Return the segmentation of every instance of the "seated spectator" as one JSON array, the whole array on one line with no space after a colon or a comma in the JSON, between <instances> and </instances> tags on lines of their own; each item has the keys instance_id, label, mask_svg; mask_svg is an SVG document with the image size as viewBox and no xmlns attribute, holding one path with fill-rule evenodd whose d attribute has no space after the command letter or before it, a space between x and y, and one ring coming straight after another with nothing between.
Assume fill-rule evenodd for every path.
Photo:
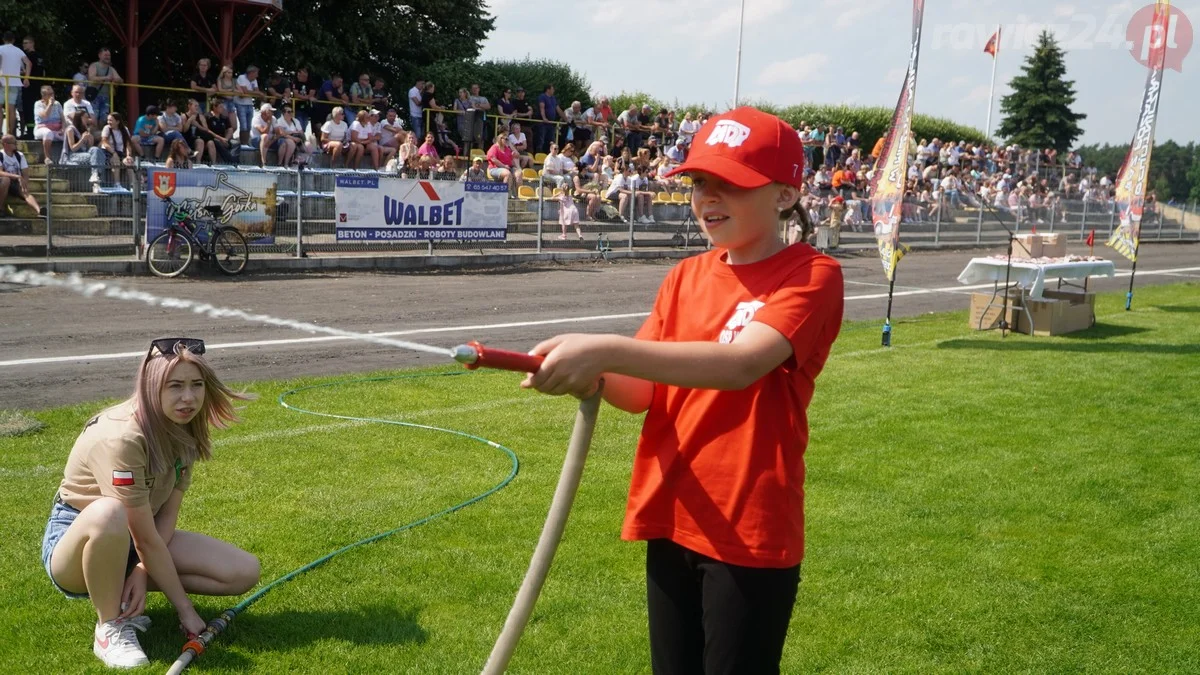
<instances>
[{"instance_id":1,"label":"seated spectator","mask_svg":"<svg viewBox=\"0 0 1200 675\"><path fill-rule=\"evenodd\" d=\"M330 167L334 166L337 160L344 152L348 152L349 138L348 140L349 128L345 121L344 107L339 106L332 109L330 117L321 127L320 144L322 151L330 156Z\"/></svg>"},{"instance_id":2,"label":"seated spectator","mask_svg":"<svg viewBox=\"0 0 1200 675\"><path fill-rule=\"evenodd\" d=\"M42 142L45 164L52 164L52 142L63 140L64 113L62 105L55 100L53 87L46 85L40 88L41 98L33 104L33 116L35 123L33 135L34 139Z\"/></svg>"},{"instance_id":3,"label":"seated spectator","mask_svg":"<svg viewBox=\"0 0 1200 675\"><path fill-rule=\"evenodd\" d=\"M17 148L17 140L13 134L5 134L0 140L0 214L5 212L4 207L6 200L10 197L23 201L33 209L36 217L41 217L41 210L38 203L31 193L29 186L29 170L28 163L24 155Z\"/></svg>"},{"instance_id":4,"label":"seated spectator","mask_svg":"<svg viewBox=\"0 0 1200 675\"><path fill-rule=\"evenodd\" d=\"M130 131L124 124L120 113L109 113L107 121L101 132L101 148L105 151L107 158L107 164L112 170L114 184L119 185L119 174L122 166L134 166L137 150L137 142ZM98 190L94 183L94 192Z\"/></svg>"},{"instance_id":5,"label":"seated spectator","mask_svg":"<svg viewBox=\"0 0 1200 675\"><path fill-rule=\"evenodd\" d=\"M433 176L434 180L452 181L457 179L456 161L454 156L447 155L440 160L435 167Z\"/></svg>"},{"instance_id":6,"label":"seated spectator","mask_svg":"<svg viewBox=\"0 0 1200 675\"><path fill-rule=\"evenodd\" d=\"M528 151L528 145L526 135L522 130L519 122L513 122L511 126L511 131L506 137L506 144L513 152L517 157L517 161L520 168L529 168L533 163L533 157Z\"/></svg>"},{"instance_id":7,"label":"seated spectator","mask_svg":"<svg viewBox=\"0 0 1200 675\"><path fill-rule=\"evenodd\" d=\"M516 160L516 154L513 148L508 145L508 137L501 133L496 135L494 143L486 154L489 166L488 175L493 180L506 182L509 187L510 196L515 195L522 182L522 175Z\"/></svg>"},{"instance_id":8,"label":"seated spectator","mask_svg":"<svg viewBox=\"0 0 1200 675\"><path fill-rule=\"evenodd\" d=\"M364 110L359 110L349 128L349 147L347 153L347 168L358 169L364 155L368 153L368 149L373 143L371 131L369 127L368 112Z\"/></svg>"},{"instance_id":9,"label":"seated spectator","mask_svg":"<svg viewBox=\"0 0 1200 675\"><path fill-rule=\"evenodd\" d=\"M394 108L388 108L385 119L380 122L380 131L381 137L379 143L382 151L390 150L392 155L396 154L402 142L402 138L404 134L402 122L398 118L398 111Z\"/></svg>"},{"instance_id":10,"label":"seated spectator","mask_svg":"<svg viewBox=\"0 0 1200 675\"><path fill-rule=\"evenodd\" d=\"M664 144L671 143L674 139L673 129L674 113L665 108L661 108L654 119L651 130L651 137L656 137Z\"/></svg>"},{"instance_id":11,"label":"seated spectator","mask_svg":"<svg viewBox=\"0 0 1200 675\"><path fill-rule=\"evenodd\" d=\"M223 164L236 164L233 148L233 127L230 120L225 101L219 98L213 100L210 111L206 118L203 126L195 127L197 133L203 141L209 157L210 164L217 164L219 157Z\"/></svg>"},{"instance_id":12,"label":"seated spectator","mask_svg":"<svg viewBox=\"0 0 1200 675\"><path fill-rule=\"evenodd\" d=\"M429 156L435 161L439 159L440 155L437 148L434 133L427 133L423 144L419 147L418 152L419 157Z\"/></svg>"},{"instance_id":13,"label":"seated spectator","mask_svg":"<svg viewBox=\"0 0 1200 675\"><path fill-rule=\"evenodd\" d=\"M281 160L286 151L286 146L291 142L280 137L280 133L277 127L273 108L270 103L263 103L251 122L250 139L250 146L258 150L260 158L260 166L267 167L267 155L272 150L277 151L277 159ZM294 143L291 144L294 151Z\"/></svg>"},{"instance_id":14,"label":"seated spectator","mask_svg":"<svg viewBox=\"0 0 1200 675\"><path fill-rule=\"evenodd\" d=\"M628 222L626 216L629 198L634 198L634 220L640 223L649 224L650 220L651 193L638 191L638 181L636 171L632 163L626 163L622 171L614 176L605 193L605 201L611 201L617 198L619 219L623 222ZM636 215L640 212L640 216Z\"/></svg>"},{"instance_id":15,"label":"seated spectator","mask_svg":"<svg viewBox=\"0 0 1200 675\"><path fill-rule=\"evenodd\" d=\"M197 99L200 103L200 112L204 112L209 104L208 99L217 93L216 83L217 79L215 74L211 70L211 59L203 58L197 62L197 68L190 81L190 89L198 94Z\"/></svg>"},{"instance_id":16,"label":"seated spectator","mask_svg":"<svg viewBox=\"0 0 1200 675\"><path fill-rule=\"evenodd\" d=\"M572 165L569 169L563 165L567 163L566 158L560 155L557 143L551 143L548 149L549 151L543 165L542 174L546 179L552 182L556 187L560 187L565 183L569 181L574 168Z\"/></svg>"},{"instance_id":17,"label":"seated spectator","mask_svg":"<svg viewBox=\"0 0 1200 675\"><path fill-rule=\"evenodd\" d=\"M372 88L369 74L364 73L359 76L358 81L351 85L349 92L350 100L351 105L362 110L367 110L371 108L373 104L373 88Z\"/></svg>"},{"instance_id":18,"label":"seated spectator","mask_svg":"<svg viewBox=\"0 0 1200 675\"><path fill-rule=\"evenodd\" d=\"M68 166L90 166L92 170L89 180L93 187L93 191L98 192L101 181L100 170L109 164L106 152L101 148L94 145L94 138L90 132L90 122L87 111L78 110L67 126L64 136L63 149L59 162Z\"/></svg>"},{"instance_id":19,"label":"seated spectator","mask_svg":"<svg viewBox=\"0 0 1200 675\"><path fill-rule=\"evenodd\" d=\"M371 145L368 146L367 151L371 154L374 169L379 170L380 166L385 165L395 153L397 149L390 147L385 147L381 144L383 137L382 127L379 118L379 110L372 108L368 113L368 128L371 135Z\"/></svg>"},{"instance_id":20,"label":"seated spectator","mask_svg":"<svg viewBox=\"0 0 1200 675\"><path fill-rule=\"evenodd\" d=\"M84 98L85 87L81 84L74 84L71 89L71 97L67 100L63 106L64 119L73 119L75 113L79 110L85 110L88 114L89 118L95 119L95 112L91 103Z\"/></svg>"},{"instance_id":21,"label":"seated spectator","mask_svg":"<svg viewBox=\"0 0 1200 675\"><path fill-rule=\"evenodd\" d=\"M398 152L399 165L402 169L417 161L420 147L417 142L417 135L415 131L409 131L404 136L404 141L401 145Z\"/></svg>"},{"instance_id":22,"label":"seated spectator","mask_svg":"<svg viewBox=\"0 0 1200 675\"><path fill-rule=\"evenodd\" d=\"M689 147L695 134L700 130L700 123L692 118L692 112L686 112L683 119L680 123L678 133L678 138L684 141L683 145L685 148Z\"/></svg>"},{"instance_id":23,"label":"seated spectator","mask_svg":"<svg viewBox=\"0 0 1200 675\"><path fill-rule=\"evenodd\" d=\"M257 66L250 65L244 74L238 76L236 82L238 95L232 99L235 106L238 119L239 138L242 145L247 144L251 135L252 121L255 115L255 101L253 96L259 92L258 76L259 70Z\"/></svg>"},{"instance_id":24,"label":"seated spectator","mask_svg":"<svg viewBox=\"0 0 1200 675\"><path fill-rule=\"evenodd\" d=\"M660 153L660 147L658 144L658 136L651 135L646 140L645 146L642 149L646 150L649 160L653 161L657 159Z\"/></svg>"},{"instance_id":25,"label":"seated spectator","mask_svg":"<svg viewBox=\"0 0 1200 675\"><path fill-rule=\"evenodd\" d=\"M173 144L175 140L184 140L183 116L178 111L178 107L176 102L170 100L165 104L165 108L162 114L158 116L157 122L158 126L158 133L161 134L166 144Z\"/></svg>"},{"instance_id":26,"label":"seated spectator","mask_svg":"<svg viewBox=\"0 0 1200 675\"><path fill-rule=\"evenodd\" d=\"M134 147L135 154L144 156L145 148L153 147L155 151L154 161L158 161L162 158L165 140L158 132L158 123L159 109L152 105L146 108L144 115L135 122L136 143Z\"/></svg>"},{"instance_id":27,"label":"seated spectator","mask_svg":"<svg viewBox=\"0 0 1200 675\"><path fill-rule=\"evenodd\" d=\"M681 133L676 139L674 144L669 147L664 153L668 166L672 167L683 163L686 158L688 142Z\"/></svg>"},{"instance_id":28,"label":"seated spectator","mask_svg":"<svg viewBox=\"0 0 1200 675\"><path fill-rule=\"evenodd\" d=\"M182 138L176 138L171 144L166 161L167 168L184 169L191 169L192 165L189 148Z\"/></svg>"},{"instance_id":29,"label":"seated spectator","mask_svg":"<svg viewBox=\"0 0 1200 675\"><path fill-rule=\"evenodd\" d=\"M307 161L307 156L312 153L313 149L308 142L304 131L291 106L285 106L282 111L282 116L276 123L278 137L283 141L290 141L290 143L284 143L279 153L280 166L290 166L293 159L304 158L299 160L302 163Z\"/></svg>"},{"instance_id":30,"label":"seated spectator","mask_svg":"<svg viewBox=\"0 0 1200 675\"><path fill-rule=\"evenodd\" d=\"M183 137L193 151L193 157L195 161L202 161L204 154L206 137L202 131L207 127L207 119L201 110L201 106L198 100L192 98L187 101L187 110L183 116Z\"/></svg>"},{"instance_id":31,"label":"seated spectator","mask_svg":"<svg viewBox=\"0 0 1200 675\"><path fill-rule=\"evenodd\" d=\"M463 180L467 182L488 182L488 176L485 170L484 161L483 157L477 156L473 158L470 166L464 174Z\"/></svg>"}]
</instances>

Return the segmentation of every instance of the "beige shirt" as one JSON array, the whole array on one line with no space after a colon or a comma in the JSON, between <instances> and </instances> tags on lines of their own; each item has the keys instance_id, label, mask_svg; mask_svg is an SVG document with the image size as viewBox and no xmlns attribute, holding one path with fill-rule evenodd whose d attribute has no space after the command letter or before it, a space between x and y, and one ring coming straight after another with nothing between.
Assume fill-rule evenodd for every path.
<instances>
[{"instance_id":1,"label":"beige shirt","mask_svg":"<svg viewBox=\"0 0 1200 675\"><path fill-rule=\"evenodd\" d=\"M191 481L191 467L177 463L162 473L152 474L149 468L149 457L144 435L134 416L134 405L130 400L103 411L89 421L75 443L69 456L59 490L62 500L80 511L100 497L114 497L130 508L148 505L155 515L169 498L173 489L185 492Z\"/></svg>"}]
</instances>

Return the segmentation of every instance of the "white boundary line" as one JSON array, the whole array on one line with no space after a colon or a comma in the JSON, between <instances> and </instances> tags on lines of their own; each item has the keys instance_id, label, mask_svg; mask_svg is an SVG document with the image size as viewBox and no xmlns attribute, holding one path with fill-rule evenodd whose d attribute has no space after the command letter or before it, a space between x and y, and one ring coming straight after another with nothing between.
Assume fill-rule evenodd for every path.
<instances>
[{"instance_id":1,"label":"white boundary line","mask_svg":"<svg viewBox=\"0 0 1200 675\"><path fill-rule=\"evenodd\" d=\"M485 324L449 326L371 333L381 337L390 337L435 334L595 322L648 317L648 312L629 313ZM145 350L137 351L34 358L0 361L0 367L9 367L107 360L143 357ZM340 336L323 336L224 343L206 345L209 350L322 343L349 340ZM959 294L969 291L995 287L993 283L971 285L959 285L928 289L918 288L893 292L893 297L901 297L944 293ZM1162 270L1139 270L1140 276L1178 276L1185 273L1200 272L1200 267L1187 267ZM845 297L845 301L857 301L887 299L888 293L849 295ZM1128 278L1131 271L1117 271L1114 278Z\"/></svg>"}]
</instances>

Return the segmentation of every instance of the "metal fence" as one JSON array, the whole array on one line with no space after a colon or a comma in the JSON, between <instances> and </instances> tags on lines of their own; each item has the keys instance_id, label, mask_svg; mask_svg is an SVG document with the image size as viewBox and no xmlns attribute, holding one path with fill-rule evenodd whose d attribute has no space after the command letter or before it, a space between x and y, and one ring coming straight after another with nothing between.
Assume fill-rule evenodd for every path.
<instances>
[{"instance_id":1,"label":"metal fence","mask_svg":"<svg viewBox=\"0 0 1200 675\"><path fill-rule=\"evenodd\" d=\"M561 201L552 178L535 172L527 176L521 189L508 200L506 240L500 241L451 240L386 242L337 241L335 187L338 175L377 175L386 180L390 174L300 167L295 168L220 167L231 183L269 176L272 186L268 221L247 232L253 255L298 256L341 253L380 253L426 255L452 255L466 252L588 250L602 254L611 249L704 247L706 243L691 215L685 192L653 190L608 201L581 191L572 202L579 214L580 226L560 224ZM31 207L10 196L0 220L0 256L141 255L145 244L149 200L157 199L146 178L160 166L144 164L119 168L31 164L28 187L44 214L39 218ZM944 197L933 204L912 200L905 204L905 221L901 226L902 242L944 245L996 244L1005 240L1008 231L1066 232L1070 241L1081 241L1094 229L1097 241L1105 241L1119 220L1110 202L1063 201L1036 207L980 208L978 202ZM1200 240L1200 204L1158 205L1146 213L1142 227L1143 241ZM842 244L869 243L872 239L869 206L852 199L845 207L858 216L840 215ZM828 196L813 207L814 221L829 223L833 214ZM449 176L415 175L405 177L439 180Z\"/></svg>"}]
</instances>

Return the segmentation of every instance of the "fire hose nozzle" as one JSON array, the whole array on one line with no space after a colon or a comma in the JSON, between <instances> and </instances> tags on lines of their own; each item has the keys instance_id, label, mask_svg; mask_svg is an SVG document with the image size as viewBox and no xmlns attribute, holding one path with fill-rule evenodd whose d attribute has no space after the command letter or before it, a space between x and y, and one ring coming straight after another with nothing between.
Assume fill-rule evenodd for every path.
<instances>
[{"instance_id":1,"label":"fire hose nozzle","mask_svg":"<svg viewBox=\"0 0 1200 675\"><path fill-rule=\"evenodd\" d=\"M490 348L486 348L478 342L474 341L455 347L451 352L453 359L464 364L468 369L473 370L483 367L518 372L537 372L545 358L537 356L511 351Z\"/></svg>"}]
</instances>

